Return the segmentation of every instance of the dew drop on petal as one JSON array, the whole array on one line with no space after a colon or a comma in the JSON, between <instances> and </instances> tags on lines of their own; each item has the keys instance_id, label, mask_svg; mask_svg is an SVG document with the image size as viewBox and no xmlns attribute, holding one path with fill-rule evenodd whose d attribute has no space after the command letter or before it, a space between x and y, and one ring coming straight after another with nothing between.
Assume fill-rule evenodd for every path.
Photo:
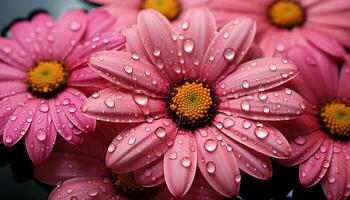
<instances>
[{"instance_id":1,"label":"dew drop on petal","mask_svg":"<svg viewBox=\"0 0 350 200\"><path fill-rule=\"evenodd\" d=\"M186 39L185 39L183 44L183 48L186 53L191 53L193 51L195 43L193 39L188 38Z\"/></svg>"},{"instance_id":2,"label":"dew drop on petal","mask_svg":"<svg viewBox=\"0 0 350 200\"><path fill-rule=\"evenodd\" d=\"M166 130L162 127L158 127L155 132L155 133L157 136L157 137L161 138L165 137L167 133L166 134Z\"/></svg>"},{"instance_id":3,"label":"dew drop on petal","mask_svg":"<svg viewBox=\"0 0 350 200\"><path fill-rule=\"evenodd\" d=\"M269 134L267 130L264 128L260 127L256 127L254 131L255 135L259 138L261 139L265 139L268 135Z\"/></svg>"},{"instance_id":4,"label":"dew drop on petal","mask_svg":"<svg viewBox=\"0 0 350 200\"><path fill-rule=\"evenodd\" d=\"M125 73L130 74L133 72L133 68L129 65L125 65L123 68L125 72Z\"/></svg>"},{"instance_id":5,"label":"dew drop on petal","mask_svg":"<svg viewBox=\"0 0 350 200\"><path fill-rule=\"evenodd\" d=\"M244 129L248 129L252 126L252 122L248 121L249 120L244 120L242 123L242 125Z\"/></svg>"},{"instance_id":6,"label":"dew drop on petal","mask_svg":"<svg viewBox=\"0 0 350 200\"><path fill-rule=\"evenodd\" d=\"M148 96L135 92L134 94L133 92L133 98L135 102L139 105L143 106L147 105L149 97L148 99Z\"/></svg>"},{"instance_id":7,"label":"dew drop on petal","mask_svg":"<svg viewBox=\"0 0 350 200\"><path fill-rule=\"evenodd\" d=\"M115 106L115 102L113 98L109 97L107 97L104 102L107 107L112 108Z\"/></svg>"},{"instance_id":8,"label":"dew drop on petal","mask_svg":"<svg viewBox=\"0 0 350 200\"><path fill-rule=\"evenodd\" d=\"M212 174L215 173L216 167L215 163L211 161L210 161L206 163L206 168L208 173Z\"/></svg>"},{"instance_id":9,"label":"dew drop on petal","mask_svg":"<svg viewBox=\"0 0 350 200\"><path fill-rule=\"evenodd\" d=\"M39 106L39 110L45 113L49 111L49 105L48 105L45 103L44 103Z\"/></svg>"},{"instance_id":10,"label":"dew drop on petal","mask_svg":"<svg viewBox=\"0 0 350 200\"><path fill-rule=\"evenodd\" d=\"M298 137L294 138L294 142L297 144L302 145L306 143L306 140L304 136L296 136Z\"/></svg>"},{"instance_id":11,"label":"dew drop on petal","mask_svg":"<svg viewBox=\"0 0 350 200\"><path fill-rule=\"evenodd\" d=\"M91 197L97 196L98 195L98 191L96 189L92 189L88 191L88 195Z\"/></svg>"},{"instance_id":12,"label":"dew drop on petal","mask_svg":"<svg viewBox=\"0 0 350 200\"><path fill-rule=\"evenodd\" d=\"M233 49L229 48L227 48L224 52L223 54L225 59L229 61L233 60L235 56L235 53Z\"/></svg>"},{"instance_id":13,"label":"dew drop on petal","mask_svg":"<svg viewBox=\"0 0 350 200\"><path fill-rule=\"evenodd\" d=\"M211 152L215 151L218 145L217 141L213 139L207 139L204 144L205 149L209 152Z\"/></svg>"},{"instance_id":14,"label":"dew drop on petal","mask_svg":"<svg viewBox=\"0 0 350 200\"><path fill-rule=\"evenodd\" d=\"M131 145L135 143L136 141L136 137L132 136L131 136L128 141L128 144Z\"/></svg>"},{"instance_id":15,"label":"dew drop on petal","mask_svg":"<svg viewBox=\"0 0 350 200\"><path fill-rule=\"evenodd\" d=\"M245 89L249 88L250 84L247 80L244 80L242 83L243 88L245 88Z\"/></svg>"},{"instance_id":16,"label":"dew drop on petal","mask_svg":"<svg viewBox=\"0 0 350 200\"><path fill-rule=\"evenodd\" d=\"M241 102L241 106L242 110L247 111L251 110L250 109L250 103L249 102L244 100L244 101Z\"/></svg>"},{"instance_id":17,"label":"dew drop on petal","mask_svg":"<svg viewBox=\"0 0 350 200\"><path fill-rule=\"evenodd\" d=\"M107 149L109 153L110 153L114 152L116 148L115 144L111 144L107 147L109 148Z\"/></svg>"},{"instance_id":18,"label":"dew drop on petal","mask_svg":"<svg viewBox=\"0 0 350 200\"><path fill-rule=\"evenodd\" d=\"M241 175L239 174L238 173L235 177L235 181L238 182L242 181L241 180Z\"/></svg>"},{"instance_id":19,"label":"dew drop on petal","mask_svg":"<svg viewBox=\"0 0 350 200\"><path fill-rule=\"evenodd\" d=\"M78 31L81 27L81 26L82 25L77 22L73 22L72 24L71 22L70 29L70 30L74 31Z\"/></svg>"},{"instance_id":20,"label":"dew drop on petal","mask_svg":"<svg viewBox=\"0 0 350 200\"><path fill-rule=\"evenodd\" d=\"M181 165L184 167L189 167L191 164L191 159L189 157L185 157L181 159Z\"/></svg>"},{"instance_id":21,"label":"dew drop on petal","mask_svg":"<svg viewBox=\"0 0 350 200\"><path fill-rule=\"evenodd\" d=\"M235 121L230 118L225 118L223 122L224 128L229 128L235 125Z\"/></svg>"},{"instance_id":22,"label":"dew drop on petal","mask_svg":"<svg viewBox=\"0 0 350 200\"><path fill-rule=\"evenodd\" d=\"M189 28L189 22L187 21L183 21L181 25L181 27L184 31L185 30Z\"/></svg>"},{"instance_id":23,"label":"dew drop on petal","mask_svg":"<svg viewBox=\"0 0 350 200\"><path fill-rule=\"evenodd\" d=\"M39 129L36 133L35 135L38 141L45 141L47 137L47 136L44 130L43 129Z\"/></svg>"},{"instance_id":24,"label":"dew drop on petal","mask_svg":"<svg viewBox=\"0 0 350 200\"><path fill-rule=\"evenodd\" d=\"M176 152L172 152L169 156L169 159L174 160L178 157L177 153Z\"/></svg>"}]
</instances>

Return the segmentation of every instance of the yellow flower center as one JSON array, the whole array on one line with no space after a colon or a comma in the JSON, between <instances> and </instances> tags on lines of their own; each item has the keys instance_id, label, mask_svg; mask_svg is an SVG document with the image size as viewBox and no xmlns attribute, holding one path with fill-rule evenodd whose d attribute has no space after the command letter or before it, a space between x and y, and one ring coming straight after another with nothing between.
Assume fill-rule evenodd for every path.
<instances>
[{"instance_id":1,"label":"yellow flower center","mask_svg":"<svg viewBox=\"0 0 350 200\"><path fill-rule=\"evenodd\" d=\"M159 12L170 20L172 20L176 18L180 12L181 8L180 4L179 4L178 0L144 0L143 4L143 8L146 9L153 9Z\"/></svg>"},{"instance_id":2,"label":"yellow flower center","mask_svg":"<svg viewBox=\"0 0 350 200\"><path fill-rule=\"evenodd\" d=\"M277 1L271 5L268 11L268 17L271 23L278 27L285 28L292 28L296 26L300 25L304 22L305 16L305 14L303 8L297 3L292 1L286 0L281 0Z\"/></svg>"},{"instance_id":3,"label":"yellow flower center","mask_svg":"<svg viewBox=\"0 0 350 200\"><path fill-rule=\"evenodd\" d=\"M114 181L114 185L118 193L125 195L129 198L138 197L144 197L152 193L154 189L150 188L146 188L137 183L134 177L133 173L126 173L124 174L113 174Z\"/></svg>"},{"instance_id":4,"label":"yellow flower center","mask_svg":"<svg viewBox=\"0 0 350 200\"><path fill-rule=\"evenodd\" d=\"M195 127L191 126L203 122L207 122L211 114L214 103L212 95L210 89L201 83L196 81L191 83L187 82L184 84L173 89L170 95L169 108L170 113L172 113L176 119L174 120L183 125L190 125L190 129Z\"/></svg>"},{"instance_id":5,"label":"yellow flower center","mask_svg":"<svg viewBox=\"0 0 350 200\"><path fill-rule=\"evenodd\" d=\"M332 102L326 105L321 109L320 116L321 123L323 127L330 135L335 137L338 138L350 138L350 106L345 105L345 104L337 102Z\"/></svg>"},{"instance_id":6,"label":"yellow flower center","mask_svg":"<svg viewBox=\"0 0 350 200\"><path fill-rule=\"evenodd\" d=\"M65 88L68 76L68 72L61 63L54 61L42 61L37 64L37 66L28 71L26 79L27 83L28 89L32 94L41 97L50 97L54 96Z\"/></svg>"}]
</instances>

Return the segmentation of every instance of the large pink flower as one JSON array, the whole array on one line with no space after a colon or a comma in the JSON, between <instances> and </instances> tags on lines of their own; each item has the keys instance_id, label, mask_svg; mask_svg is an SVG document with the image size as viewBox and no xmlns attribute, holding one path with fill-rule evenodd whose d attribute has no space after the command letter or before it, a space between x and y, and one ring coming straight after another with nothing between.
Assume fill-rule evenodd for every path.
<instances>
[{"instance_id":1,"label":"large pink flower","mask_svg":"<svg viewBox=\"0 0 350 200\"><path fill-rule=\"evenodd\" d=\"M151 10L143 11L139 14L137 27L125 31L127 39L127 52L117 52L105 51L92 54L88 63L105 78L115 84L116 88L108 88L92 95L82 107L82 111L88 115L101 120L116 122L135 123L133 127L125 130L115 138L109 147L106 159L107 166L118 173L136 170L137 178L146 186L155 186L165 181L170 191L177 197L184 195L190 188L198 167L210 185L223 195L232 196L238 193L241 178L239 168L256 178L265 179L272 177L271 161L268 157L285 158L291 154L289 144L279 131L268 125L253 120L285 120L294 118L303 112L303 99L296 93L281 86L298 75L296 66L288 61L280 58L263 58L240 64L250 47L255 35L255 23L251 19L241 18L230 22L217 33L215 19L207 9L196 9L185 14L180 33L174 32L168 20L160 14ZM144 172L150 169L162 170L158 177L147 177Z\"/></svg>"},{"instance_id":2,"label":"large pink flower","mask_svg":"<svg viewBox=\"0 0 350 200\"><path fill-rule=\"evenodd\" d=\"M69 142L75 144L82 143L85 134L94 130L96 121L81 114L80 107L86 98L82 91L91 91L91 88L100 84L105 84L105 80L101 79L86 63L87 56L96 51L108 49L112 50L121 46L126 38L108 31L115 20L109 16L107 12L100 10L96 10L88 14L81 10L70 10L55 22L48 14L41 13L34 16L31 21L21 21L14 24L10 30L11 39L0 38L1 49L0 54L0 135L5 146L11 146L15 144L24 136L27 150L32 161L37 164L46 159L55 143L57 132Z\"/></svg>"},{"instance_id":3,"label":"large pink flower","mask_svg":"<svg viewBox=\"0 0 350 200\"><path fill-rule=\"evenodd\" d=\"M316 52L309 52L302 48L296 48L288 51L288 58L294 61L300 68L300 75L305 81L298 79L293 83L310 102L310 112L298 118L288 122L280 124L280 130L287 134L292 150L292 154L289 159L279 161L284 165L296 165L300 164L299 171L299 178L302 185L309 187L321 182L324 191L328 199L346 199L350 192L350 136L350 56L347 56L347 60L341 71L341 74L339 78L337 67L322 55Z\"/></svg>"},{"instance_id":4,"label":"large pink flower","mask_svg":"<svg viewBox=\"0 0 350 200\"><path fill-rule=\"evenodd\" d=\"M137 18L138 13L142 10L147 9L153 9L161 13L167 17L173 23L177 23L183 17L185 12L192 8L195 8L209 5L212 0L126 0L88 0L88 1L99 4L103 4L103 8L110 12L109 13L117 18L117 30L122 30L136 24Z\"/></svg>"},{"instance_id":5,"label":"large pink flower","mask_svg":"<svg viewBox=\"0 0 350 200\"><path fill-rule=\"evenodd\" d=\"M258 30L258 35L257 40L261 48L266 56L283 54L290 47L296 45L311 46L319 49L335 57L342 57L345 53L343 49L339 43L350 48L350 28L348 20L350 17L350 1L346 0L243 0L215 0L211 5L219 24L222 24L237 16L246 15L257 20Z\"/></svg>"},{"instance_id":6,"label":"large pink flower","mask_svg":"<svg viewBox=\"0 0 350 200\"><path fill-rule=\"evenodd\" d=\"M121 200L135 199L152 200L168 200L174 198L165 185L155 188L145 188L135 182L133 174L115 174L106 168L104 160L108 145L119 131L120 133L121 128L110 124L98 123L97 128L95 133L87 137L83 144L76 146L70 145L63 140L59 140L55 148L47 161L35 167L34 174L37 179L45 183L52 185L58 184L56 188L52 191L48 199L53 200L95 199L106 200L116 199ZM199 174L195 182L188 195L184 196L181 200L219 200L223 198L210 187L203 177ZM157 171L148 171L149 176L156 175Z\"/></svg>"}]
</instances>

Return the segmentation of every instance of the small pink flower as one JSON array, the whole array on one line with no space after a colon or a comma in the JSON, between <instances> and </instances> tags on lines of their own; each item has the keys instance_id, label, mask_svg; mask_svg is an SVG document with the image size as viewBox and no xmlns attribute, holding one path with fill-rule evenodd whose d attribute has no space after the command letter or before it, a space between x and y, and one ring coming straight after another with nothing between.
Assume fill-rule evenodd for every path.
<instances>
[{"instance_id":1,"label":"small pink flower","mask_svg":"<svg viewBox=\"0 0 350 200\"><path fill-rule=\"evenodd\" d=\"M125 38L109 31L114 21L105 11L97 10L87 14L80 10L70 10L55 22L48 14L41 13L34 16L31 21L21 21L14 24L10 30L11 39L0 38L0 117L0 134L6 147L16 144L24 135L27 151L32 161L37 164L46 159L50 153L55 143L57 132L68 141L73 144L81 143L86 133L94 131L96 121L81 114L80 107L86 98L82 91L91 91L92 87L107 83L91 70L86 63L87 56L96 51L107 49L114 49L119 47L125 42Z\"/></svg>"},{"instance_id":2,"label":"small pink flower","mask_svg":"<svg viewBox=\"0 0 350 200\"><path fill-rule=\"evenodd\" d=\"M250 47L255 35L255 22L247 18L241 18L230 22L217 33L215 19L207 9L196 9L185 14L180 33L174 32L168 20L159 13L149 10L139 12L137 27L125 31L127 39L127 52L104 51L93 54L88 62L96 71L101 71L100 75L115 84L116 88L108 88L92 95L82 107L83 112L100 120L115 122L134 123L134 126L125 130L113 140L109 148L106 159L107 166L116 172L122 173L136 170L137 178L146 186L157 186L165 181L171 193L177 197L185 195L190 188L198 167L211 186L222 195L233 196L238 193L241 178L239 168L252 176L262 179L269 179L272 175L271 161L268 157L285 158L290 155L290 146L281 133L273 127L253 120L282 120L291 119L303 113L302 98L294 92L281 86L298 75L296 66L288 61L280 58L262 58L239 64L245 56ZM144 170L157 169L160 174L155 177L145 175Z\"/></svg>"},{"instance_id":3,"label":"small pink flower","mask_svg":"<svg viewBox=\"0 0 350 200\"><path fill-rule=\"evenodd\" d=\"M350 56L347 56L345 64L342 69L339 77L336 64L332 63L323 55L316 52L309 52L302 48L298 47L288 51L288 58L295 62L300 68L300 77L303 79L295 79L292 81L295 86L300 92L310 102L310 111L302 116L286 123L279 124L280 130L288 136L292 150L292 155L286 160L280 160L280 163L287 166L300 164L299 171L299 180L303 186L310 187L321 181L324 192L328 199L346 199L350 192L350 123Z\"/></svg>"},{"instance_id":4,"label":"small pink flower","mask_svg":"<svg viewBox=\"0 0 350 200\"><path fill-rule=\"evenodd\" d=\"M53 152L47 160L34 168L34 174L37 179L48 184L57 186L51 193L48 199L53 200L95 199L108 200L112 199L125 200L131 199L156 200L168 200L174 198L164 185L156 188L144 188L135 181L134 175L130 173L126 174L115 174L106 168L104 160L108 145L119 131L120 133L121 128L110 124L102 123L98 123L97 128L94 134L88 135L84 143L78 146L72 146L63 140L59 140ZM189 194L180 199L185 200L196 199L217 200L223 199L222 197L210 187L203 177L199 174L191 189ZM145 171L144 173L155 176L157 171Z\"/></svg>"},{"instance_id":5,"label":"small pink flower","mask_svg":"<svg viewBox=\"0 0 350 200\"><path fill-rule=\"evenodd\" d=\"M277 55L281 55L289 48L296 45L301 45L305 47L313 47L325 52L335 57L341 57L346 54L340 43L346 47L350 47L350 36L349 34L350 28L348 20L350 17L350 1L342 0L273 0L215 0L211 5L211 9L213 10L219 24L221 25L238 16L245 15L257 20L258 30L258 34L257 41L263 51L265 56Z\"/></svg>"},{"instance_id":6,"label":"small pink flower","mask_svg":"<svg viewBox=\"0 0 350 200\"><path fill-rule=\"evenodd\" d=\"M137 18L138 13L142 10L147 9L153 9L161 13L169 19L172 23L176 23L184 16L185 12L192 8L205 7L213 0L126 0L88 0L88 1L99 4L103 4L102 8L107 10L109 13L117 18L117 30L122 30L136 24Z\"/></svg>"}]
</instances>

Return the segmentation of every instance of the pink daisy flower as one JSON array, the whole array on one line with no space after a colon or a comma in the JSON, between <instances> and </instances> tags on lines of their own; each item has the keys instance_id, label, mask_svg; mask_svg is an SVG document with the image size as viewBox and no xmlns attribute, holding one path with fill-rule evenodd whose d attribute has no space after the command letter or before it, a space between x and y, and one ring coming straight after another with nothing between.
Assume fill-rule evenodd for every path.
<instances>
[{"instance_id":1,"label":"pink daisy flower","mask_svg":"<svg viewBox=\"0 0 350 200\"><path fill-rule=\"evenodd\" d=\"M140 11L146 9L153 9L159 12L165 16L170 21L174 23L178 22L184 15L185 12L190 9L209 5L212 0L154 0L130 0L126 1L122 0L88 0L88 1L99 4L103 4L102 8L107 10L109 13L117 18L117 25L116 30L122 30L128 28L135 24L137 20L137 16Z\"/></svg>"},{"instance_id":2,"label":"pink daisy flower","mask_svg":"<svg viewBox=\"0 0 350 200\"><path fill-rule=\"evenodd\" d=\"M243 0L215 0L211 5L219 24L223 24L229 20L238 16L245 15L251 17L257 21L258 29L257 41L263 51L265 56L277 55L281 55L289 48L296 45L301 45L307 47L313 47L325 52L335 57L341 57L345 55L344 50L340 44L350 48L350 24L348 20L350 17L350 1L346 0Z\"/></svg>"},{"instance_id":3,"label":"pink daisy flower","mask_svg":"<svg viewBox=\"0 0 350 200\"><path fill-rule=\"evenodd\" d=\"M132 173L120 174L115 174L105 167L105 154L109 144L117 133L122 129L114 125L98 123L95 133L87 137L83 144L76 146L70 145L63 140L59 140L55 148L47 161L35 167L34 172L36 178L45 183L52 185L58 184L56 188L52 191L48 199L53 200L58 199L63 200L86 199L111 199L126 200L131 199L168 200L174 198L165 185L155 188L146 188L137 183ZM197 176L195 181L188 195L184 196L181 200L219 200L223 198L210 187L203 177ZM156 175L157 171L148 171L149 175Z\"/></svg>"},{"instance_id":4,"label":"pink daisy flower","mask_svg":"<svg viewBox=\"0 0 350 200\"><path fill-rule=\"evenodd\" d=\"M177 197L185 195L190 188L198 167L205 178L214 189L225 196L233 196L238 193L241 178L239 168L252 176L262 179L270 178L272 174L271 162L268 157L285 158L291 154L289 144L279 131L268 125L253 120L284 120L291 119L303 113L304 106L302 97L281 85L294 78L298 74L296 66L288 61L280 58L263 58L239 64L246 54L255 36L255 22L247 18L241 18L230 22L217 33L215 19L207 9L196 9L185 14L180 33L174 32L168 20L159 13L151 10L140 11L137 27L125 31L128 43L126 44L127 52L104 51L93 54L88 63L105 78L115 84L116 88L110 88L94 93L82 107L84 113L100 120L115 122L134 123L134 126L123 131L113 141L109 147L106 158L107 167L118 173L134 171L147 186L155 186L165 181L171 193ZM149 168L160 171L159 178L147 177L146 172Z\"/></svg>"},{"instance_id":5,"label":"pink daisy flower","mask_svg":"<svg viewBox=\"0 0 350 200\"><path fill-rule=\"evenodd\" d=\"M96 51L119 48L125 42L125 38L109 31L114 21L105 11L96 10L88 14L81 10L70 10L55 22L48 14L41 13L34 16L31 21L21 21L14 24L10 30L11 38L0 38L1 49L0 54L0 135L5 146L13 146L24 136L27 151L32 161L37 164L46 159L50 153L55 143L57 132L70 143L77 144L82 142L85 134L94 130L96 121L81 114L80 107L87 97L81 91L90 91L92 87L105 83L86 63L87 56Z\"/></svg>"},{"instance_id":6,"label":"pink daisy flower","mask_svg":"<svg viewBox=\"0 0 350 200\"><path fill-rule=\"evenodd\" d=\"M328 199L345 199L350 193L350 130L350 56L347 56L345 64L342 69L339 77L337 68L335 64L330 62L325 56L315 52L310 52L300 47L288 51L288 58L295 62L300 68L300 75L304 80L299 79L295 81L295 85L310 103L310 112L287 123L280 124L280 130L287 135L291 145L292 151L292 155L286 160L281 160L280 163L287 166L294 165L300 165L299 170L299 180L303 186L310 187L321 181L323 190Z\"/></svg>"}]
</instances>

